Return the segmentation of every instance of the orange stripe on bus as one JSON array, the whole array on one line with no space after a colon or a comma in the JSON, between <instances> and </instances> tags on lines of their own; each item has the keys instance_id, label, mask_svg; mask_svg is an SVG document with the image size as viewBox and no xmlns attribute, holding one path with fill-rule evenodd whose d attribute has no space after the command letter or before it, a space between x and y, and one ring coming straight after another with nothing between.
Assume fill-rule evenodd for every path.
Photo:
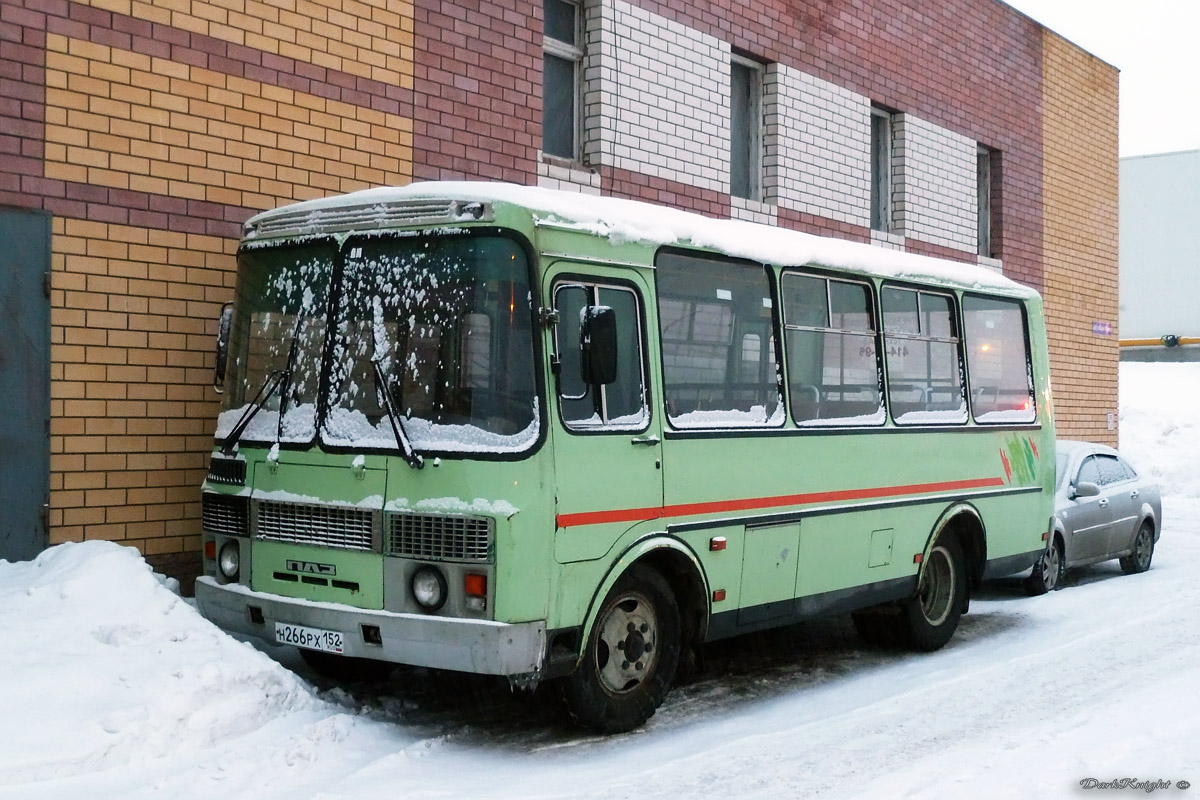
<instances>
[{"instance_id":1,"label":"orange stripe on bus","mask_svg":"<svg viewBox=\"0 0 1200 800\"><path fill-rule=\"evenodd\" d=\"M668 517L685 516L754 510L818 503L897 497L914 494L987 488L1005 486L1004 480L999 477L944 482L809 493L771 497L725 500L630 509L623 509L557 514L556 523L559 528L619 522L633 522Z\"/></svg>"}]
</instances>

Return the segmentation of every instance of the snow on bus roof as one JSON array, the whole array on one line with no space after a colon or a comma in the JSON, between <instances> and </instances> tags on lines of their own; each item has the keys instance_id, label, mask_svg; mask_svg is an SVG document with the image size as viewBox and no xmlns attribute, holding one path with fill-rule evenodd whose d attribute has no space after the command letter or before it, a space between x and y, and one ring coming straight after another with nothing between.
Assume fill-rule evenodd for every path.
<instances>
[{"instance_id":1,"label":"snow on bus roof","mask_svg":"<svg viewBox=\"0 0 1200 800\"><path fill-rule=\"evenodd\" d=\"M439 199L513 204L530 209L543 220L605 236L616 243L633 242L655 245L688 244L740 258L779 265L815 265L901 279L910 279L958 287L983 289L1021 297L1035 297L1037 292L984 267L893 250L867 244L830 238L747 221L719 219L639 201L498 182L416 182L403 187L382 187L298 203L254 216L251 223L283 210L292 215L306 211L325 220L342 208L420 199Z\"/></svg>"}]
</instances>

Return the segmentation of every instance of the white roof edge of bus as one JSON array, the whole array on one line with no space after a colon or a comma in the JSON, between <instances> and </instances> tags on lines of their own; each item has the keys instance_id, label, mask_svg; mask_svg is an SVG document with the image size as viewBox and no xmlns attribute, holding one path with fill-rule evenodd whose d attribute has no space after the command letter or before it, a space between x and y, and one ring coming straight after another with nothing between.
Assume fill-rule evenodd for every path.
<instances>
[{"instance_id":1,"label":"white roof edge of bus","mask_svg":"<svg viewBox=\"0 0 1200 800\"><path fill-rule=\"evenodd\" d=\"M401 187L382 187L298 203L252 216L250 223L284 210L290 213L308 211L324 216L343 207L425 198L514 204L542 212L544 220L555 221L621 242L638 242L657 245L686 244L712 249L730 256L779 265L816 265L884 276L994 291L1021 297L1037 297L1036 291L981 266L898 251L872 245L824 237L753 222L706 217L699 214L638 201L499 182L417 182Z\"/></svg>"}]
</instances>

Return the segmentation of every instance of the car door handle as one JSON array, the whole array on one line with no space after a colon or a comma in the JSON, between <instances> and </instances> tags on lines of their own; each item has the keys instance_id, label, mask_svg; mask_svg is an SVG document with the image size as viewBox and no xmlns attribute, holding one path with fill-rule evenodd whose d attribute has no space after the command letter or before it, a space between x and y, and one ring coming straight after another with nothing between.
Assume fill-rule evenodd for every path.
<instances>
[{"instance_id":1,"label":"car door handle","mask_svg":"<svg viewBox=\"0 0 1200 800\"><path fill-rule=\"evenodd\" d=\"M1109 503L1108 499L1100 499L1098 503L1098 504L1101 508L1105 508L1108 507Z\"/></svg>"},{"instance_id":2,"label":"car door handle","mask_svg":"<svg viewBox=\"0 0 1200 800\"><path fill-rule=\"evenodd\" d=\"M1137 490L1132 490L1130 496L1133 499L1137 499L1139 496L1139 491Z\"/></svg>"},{"instance_id":3,"label":"car door handle","mask_svg":"<svg viewBox=\"0 0 1200 800\"><path fill-rule=\"evenodd\" d=\"M658 436L651 434L643 436L631 438L631 443L634 445L640 445L651 446L659 444L660 440Z\"/></svg>"}]
</instances>

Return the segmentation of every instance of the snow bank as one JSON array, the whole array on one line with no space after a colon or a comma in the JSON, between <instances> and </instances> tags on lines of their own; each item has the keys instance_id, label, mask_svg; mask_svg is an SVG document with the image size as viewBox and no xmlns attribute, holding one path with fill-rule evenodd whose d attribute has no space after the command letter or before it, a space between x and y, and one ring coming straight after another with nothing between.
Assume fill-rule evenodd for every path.
<instances>
[{"instance_id":1,"label":"snow bank","mask_svg":"<svg viewBox=\"0 0 1200 800\"><path fill-rule=\"evenodd\" d=\"M0 562L0 739L0 786L44 781L153 761L179 753L202 751L256 729L282 713L324 707L305 683L263 654L217 630L163 584L134 549L99 541L51 547L32 562Z\"/></svg>"},{"instance_id":2,"label":"snow bank","mask_svg":"<svg viewBox=\"0 0 1200 800\"><path fill-rule=\"evenodd\" d=\"M1200 447L1200 363L1143 363L1125 362L1120 365L1120 450L1140 472L1147 473L1156 479L1164 496L1193 499L1200 498L1200 482L1196 481L1195 466Z\"/></svg>"}]
</instances>

